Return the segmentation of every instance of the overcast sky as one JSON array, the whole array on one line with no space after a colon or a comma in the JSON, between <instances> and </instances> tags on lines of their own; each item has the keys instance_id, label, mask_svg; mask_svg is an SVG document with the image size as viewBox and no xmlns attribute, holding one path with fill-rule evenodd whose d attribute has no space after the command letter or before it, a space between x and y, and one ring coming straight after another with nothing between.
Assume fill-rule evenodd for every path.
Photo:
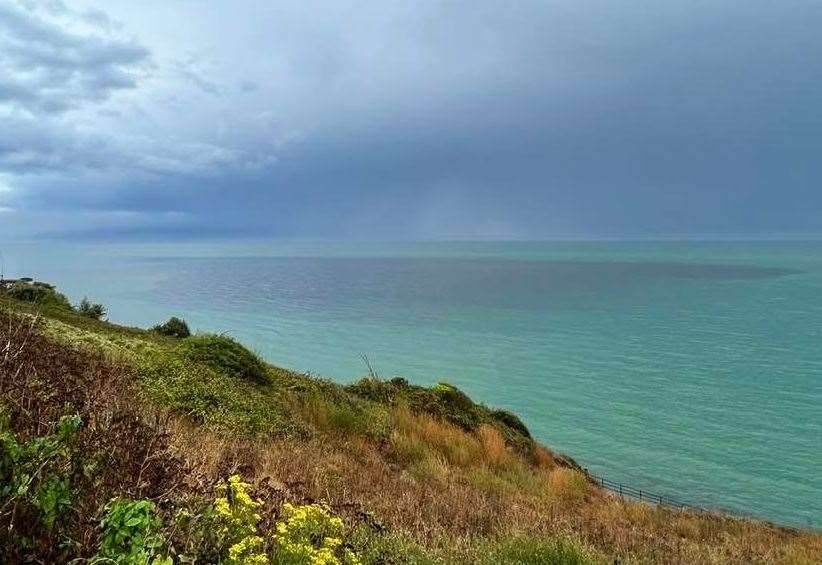
<instances>
[{"instance_id":1,"label":"overcast sky","mask_svg":"<svg viewBox=\"0 0 822 565\"><path fill-rule=\"evenodd\" d=\"M603 237L819 235L822 231L822 6L818 0L602 0L409 2L128 0L72 1L0 0L0 240L54 237L159 239L233 237L406 239Z\"/></svg>"}]
</instances>

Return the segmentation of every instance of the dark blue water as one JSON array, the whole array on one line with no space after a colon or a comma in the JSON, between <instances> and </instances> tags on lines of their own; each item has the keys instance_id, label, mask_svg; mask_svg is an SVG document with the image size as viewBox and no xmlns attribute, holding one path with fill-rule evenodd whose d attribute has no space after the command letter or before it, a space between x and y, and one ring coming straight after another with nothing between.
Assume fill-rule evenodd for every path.
<instances>
[{"instance_id":1,"label":"dark blue water","mask_svg":"<svg viewBox=\"0 0 822 565\"><path fill-rule=\"evenodd\" d=\"M141 325L153 324L176 313L201 330L229 331L274 363L346 381L366 372L359 355L365 353L382 376L404 375L419 383L452 382L479 400L520 413L539 439L610 479L698 504L718 506L783 522L821 527L822 511L822 243L551 243L371 244L258 242L253 244L130 246L17 246L5 248L6 268L13 274L31 274L59 283L75 300L87 294L108 304L114 320Z\"/></svg>"}]
</instances>

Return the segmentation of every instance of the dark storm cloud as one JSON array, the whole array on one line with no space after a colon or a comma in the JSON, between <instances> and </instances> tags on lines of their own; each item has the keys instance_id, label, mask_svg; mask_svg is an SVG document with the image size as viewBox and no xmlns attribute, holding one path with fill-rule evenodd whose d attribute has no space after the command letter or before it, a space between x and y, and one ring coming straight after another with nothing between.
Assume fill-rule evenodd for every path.
<instances>
[{"instance_id":1,"label":"dark storm cloud","mask_svg":"<svg viewBox=\"0 0 822 565\"><path fill-rule=\"evenodd\" d=\"M0 66L10 80L0 80L0 103L28 113L6 114L0 146L0 180L14 189L0 195L0 205L39 212L50 209L66 218L64 230L77 231L71 214L132 214L136 221L120 230L127 236L240 235L382 237L535 237L604 235L822 233L822 163L816 155L822 136L822 38L822 3L807 1L777 3L754 0L745 2L452 2L381 3L353 8L345 4L211 3L207 12L175 3L107 4L116 18L78 6L64 7L79 24L58 25L19 5L0 5L3 40L18 47ZM82 230L90 235L117 234L117 222L89 226L84 220Z\"/></svg>"}]
</instances>

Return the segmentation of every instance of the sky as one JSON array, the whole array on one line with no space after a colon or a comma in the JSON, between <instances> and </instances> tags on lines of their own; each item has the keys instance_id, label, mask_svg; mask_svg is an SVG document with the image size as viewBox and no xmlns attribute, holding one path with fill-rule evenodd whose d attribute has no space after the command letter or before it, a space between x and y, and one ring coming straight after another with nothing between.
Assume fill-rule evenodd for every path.
<instances>
[{"instance_id":1,"label":"sky","mask_svg":"<svg viewBox=\"0 0 822 565\"><path fill-rule=\"evenodd\" d=\"M231 238L425 240L430 239L530 239L628 237L818 237L822 232L822 6L818 0L695 0L391 1L105 0L0 0L0 240L158 240Z\"/></svg>"}]
</instances>

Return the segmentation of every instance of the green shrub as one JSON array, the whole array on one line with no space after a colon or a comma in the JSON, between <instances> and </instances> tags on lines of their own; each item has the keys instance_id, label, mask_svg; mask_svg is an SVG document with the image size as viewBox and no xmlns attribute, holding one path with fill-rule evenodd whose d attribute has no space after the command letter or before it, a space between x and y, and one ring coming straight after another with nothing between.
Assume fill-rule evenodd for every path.
<instances>
[{"instance_id":1,"label":"green shrub","mask_svg":"<svg viewBox=\"0 0 822 565\"><path fill-rule=\"evenodd\" d=\"M438 383L433 389L434 394L436 395L445 413L447 419L467 431L471 431L477 428L485 419L481 408L476 404L463 392L456 387L447 383Z\"/></svg>"},{"instance_id":2,"label":"green shrub","mask_svg":"<svg viewBox=\"0 0 822 565\"><path fill-rule=\"evenodd\" d=\"M160 532L162 524L151 501L145 500L113 499L105 508L105 513L100 524L103 531L97 554L89 561L93 564L113 563L119 565L172 565L172 559L163 553L164 540Z\"/></svg>"},{"instance_id":3,"label":"green shrub","mask_svg":"<svg viewBox=\"0 0 822 565\"><path fill-rule=\"evenodd\" d=\"M60 516L70 507L72 500L71 479L75 471L72 454L74 439L82 424L80 416L63 416L58 422L54 433L46 436L36 437L23 441L12 432L7 430L0 433L0 507L14 506L18 512L35 516L46 530L51 530Z\"/></svg>"},{"instance_id":4,"label":"green shrub","mask_svg":"<svg viewBox=\"0 0 822 565\"><path fill-rule=\"evenodd\" d=\"M255 354L233 339L225 335L204 334L189 338L184 342L183 353L191 361L202 363L225 375L234 376L247 380L259 383L268 383L268 372L266 364Z\"/></svg>"},{"instance_id":5,"label":"green shrub","mask_svg":"<svg viewBox=\"0 0 822 565\"><path fill-rule=\"evenodd\" d=\"M106 315L106 309L102 304L96 303L91 303L85 296L77 306L76 309L78 313L85 317L97 320L102 320Z\"/></svg>"},{"instance_id":6,"label":"green shrub","mask_svg":"<svg viewBox=\"0 0 822 565\"><path fill-rule=\"evenodd\" d=\"M34 303L45 306L52 306L68 310L72 309L71 305L67 298L62 294L56 291L52 286L40 283L16 282L4 292L11 298L17 300Z\"/></svg>"},{"instance_id":7,"label":"green shrub","mask_svg":"<svg viewBox=\"0 0 822 565\"><path fill-rule=\"evenodd\" d=\"M220 563L224 552L217 534L219 527L219 518L214 507L213 501L198 494L192 497L187 497L181 501L182 505L176 509L171 520L171 525L167 530L169 534L168 545L174 548L178 564L213 563Z\"/></svg>"},{"instance_id":8,"label":"green shrub","mask_svg":"<svg viewBox=\"0 0 822 565\"><path fill-rule=\"evenodd\" d=\"M188 325L184 320L177 317L173 317L163 324L159 324L153 327L152 331L156 332L162 335L179 338L188 338L191 334Z\"/></svg>"},{"instance_id":9,"label":"green shrub","mask_svg":"<svg viewBox=\"0 0 822 565\"><path fill-rule=\"evenodd\" d=\"M393 386L391 382L382 381L376 378L369 377L365 377L346 387L347 390L355 395L368 400L385 404L393 404L399 395L399 389Z\"/></svg>"},{"instance_id":10,"label":"green shrub","mask_svg":"<svg viewBox=\"0 0 822 565\"><path fill-rule=\"evenodd\" d=\"M440 383L431 388L427 388L409 384L404 378L396 377L387 382L371 377L366 377L348 386L346 390L362 398L389 405L404 403L415 412L424 413L444 419L467 431L474 431L483 423L495 424L502 432L508 442L519 449L526 449L531 439L530 431L517 416L504 410L490 410L483 405L476 403L458 388L447 383Z\"/></svg>"},{"instance_id":11,"label":"green shrub","mask_svg":"<svg viewBox=\"0 0 822 565\"><path fill-rule=\"evenodd\" d=\"M530 439L532 437L527 427L518 416L508 411L499 409L501 410L495 410L491 412L491 417L498 422L517 432L523 436Z\"/></svg>"}]
</instances>

